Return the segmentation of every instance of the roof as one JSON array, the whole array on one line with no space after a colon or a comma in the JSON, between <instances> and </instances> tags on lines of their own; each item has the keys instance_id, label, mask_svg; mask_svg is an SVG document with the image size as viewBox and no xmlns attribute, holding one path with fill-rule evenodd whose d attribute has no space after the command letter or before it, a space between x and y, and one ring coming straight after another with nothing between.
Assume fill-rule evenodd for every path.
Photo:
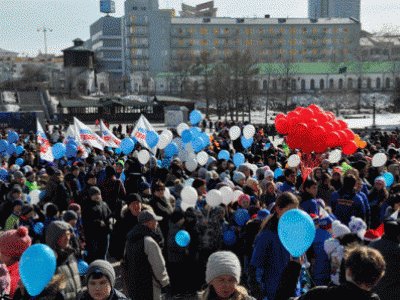
<instances>
[{"instance_id":1,"label":"roof","mask_svg":"<svg viewBox=\"0 0 400 300\"><path fill-rule=\"evenodd\" d=\"M160 95L157 95L156 97L159 102L173 102L190 103L194 103L195 101L191 99L180 98L176 97Z\"/></svg>"},{"instance_id":2,"label":"roof","mask_svg":"<svg viewBox=\"0 0 400 300\"><path fill-rule=\"evenodd\" d=\"M132 100L124 100L115 98L115 99L95 100L84 100L66 99L62 99L59 101L61 106L64 107L105 107L110 106L113 104L123 106L144 106L153 105L149 103Z\"/></svg>"},{"instance_id":3,"label":"roof","mask_svg":"<svg viewBox=\"0 0 400 300\"><path fill-rule=\"evenodd\" d=\"M177 17L171 19L171 25L178 24L188 24L219 25L236 25L238 19L245 20L239 24L256 25L261 25L265 24L276 25L315 25L344 24L358 24L349 18L318 18L316 23L311 21L316 19L302 18L235 18L223 17L209 18L210 22L204 23L202 18L187 18ZM279 22L284 19L286 23L281 23Z\"/></svg>"},{"instance_id":4,"label":"roof","mask_svg":"<svg viewBox=\"0 0 400 300\"><path fill-rule=\"evenodd\" d=\"M14 54L17 55L20 53L16 52L15 52L7 50L0 48L0 53Z\"/></svg>"}]
</instances>

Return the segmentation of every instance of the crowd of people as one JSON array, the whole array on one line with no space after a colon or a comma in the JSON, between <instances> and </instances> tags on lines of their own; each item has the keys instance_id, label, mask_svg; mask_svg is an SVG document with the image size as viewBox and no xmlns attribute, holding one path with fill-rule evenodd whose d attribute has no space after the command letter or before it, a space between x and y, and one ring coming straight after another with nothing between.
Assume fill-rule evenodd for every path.
<instances>
[{"instance_id":1,"label":"crowd of people","mask_svg":"<svg viewBox=\"0 0 400 300\"><path fill-rule=\"evenodd\" d=\"M395 299L400 291L400 218L400 154L398 133L361 133L360 137L368 143L366 147L333 163L329 161L327 153L319 166L304 180L299 167L288 167L288 157L297 151L272 142L262 128L257 128L252 146L245 150L239 139L232 141L229 135L229 125L220 122L206 151L209 156L207 163L190 172L178 156L172 157L167 164L160 164L164 151L159 151L143 166L137 157L142 145L136 142L134 151L126 155L107 148L101 150L87 146L91 152L85 159L82 150L70 160L64 157L51 163L40 159L40 145L32 138L20 137L18 143L24 147L25 153L1 156L2 169L0 185L0 261L0 294L7 299L113 299L160 299L164 295L168 298L191 294L198 299L252 299L285 300L295 296L301 299ZM24 251L35 243L45 244L53 250L58 261L54 276L40 295L33 297L28 294L19 275L19 261ZM315 240L302 257L292 257L279 239L278 226L280 218L291 209L302 209L313 219L316 229ZM212 207L207 204L206 196L209 191L223 187L242 192L236 201ZM195 207L184 207L180 193L187 186L194 187L198 196ZM115 290L116 275L109 259L121 261L123 290ZM373 156L380 153L387 155L387 162L380 168L371 165ZM176 237L181 230L187 232L191 241L182 246ZM236 166L232 160L233 154L244 153L246 163ZM81 259L90 265L85 275L80 274L78 264ZM392 174L394 182L388 186L383 176L386 171ZM221 149L230 152L230 159L217 159ZM46 135L63 134L59 127L52 131L46 125ZM41 190L38 201L34 201L30 195L33 190ZM122 127L114 131L120 138L122 134ZM244 222L238 213L250 216ZM20 167L15 160L24 158Z\"/></svg>"}]
</instances>

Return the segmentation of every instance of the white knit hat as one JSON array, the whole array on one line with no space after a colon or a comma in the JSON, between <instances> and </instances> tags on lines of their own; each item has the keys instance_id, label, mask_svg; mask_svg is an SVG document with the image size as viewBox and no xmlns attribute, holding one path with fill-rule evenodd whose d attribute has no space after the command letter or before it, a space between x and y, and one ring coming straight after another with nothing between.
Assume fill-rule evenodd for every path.
<instances>
[{"instance_id":1,"label":"white knit hat","mask_svg":"<svg viewBox=\"0 0 400 300\"><path fill-rule=\"evenodd\" d=\"M229 275L235 277L238 284L240 282L241 270L241 266L238 257L233 253L229 251L219 251L212 254L209 258L207 263L206 274L206 279L207 285L214 279L222 275Z\"/></svg>"},{"instance_id":2,"label":"white knit hat","mask_svg":"<svg viewBox=\"0 0 400 300\"><path fill-rule=\"evenodd\" d=\"M350 229L345 225L340 222L339 220L335 220L332 224L332 231L335 238L337 238L349 233L351 233Z\"/></svg>"},{"instance_id":3,"label":"white knit hat","mask_svg":"<svg viewBox=\"0 0 400 300\"><path fill-rule=\"evenodd\" d=\"M351 232L356 234L361 238L359 239L364 239L364 236L367 230L367 226L365 222L360 218L353 216L351 216L351 220L349 223L349 228Z\"/></svg>"}]
</instances>

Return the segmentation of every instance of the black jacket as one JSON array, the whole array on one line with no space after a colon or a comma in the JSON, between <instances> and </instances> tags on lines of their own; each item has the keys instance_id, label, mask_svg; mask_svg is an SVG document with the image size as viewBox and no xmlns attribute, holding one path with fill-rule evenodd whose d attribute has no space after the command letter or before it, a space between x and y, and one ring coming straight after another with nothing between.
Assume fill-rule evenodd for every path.
<instances>
[{"instance_id":1,"label":"black jacket","mask_svg":"<svg viewBox=\"0 0 400 300\"><path fill-rule=\"evenodd\" d=\"M103 201L98 202L94 201L89 201L85 207L82 212L82 222L85 234L86 237L93 238L97 236L104 236L110 233L112 228L110 222L111 212L107 204ZM101 226L103 220L104 224L105 222L105 226Z\"/></svg>"}]
</instances>

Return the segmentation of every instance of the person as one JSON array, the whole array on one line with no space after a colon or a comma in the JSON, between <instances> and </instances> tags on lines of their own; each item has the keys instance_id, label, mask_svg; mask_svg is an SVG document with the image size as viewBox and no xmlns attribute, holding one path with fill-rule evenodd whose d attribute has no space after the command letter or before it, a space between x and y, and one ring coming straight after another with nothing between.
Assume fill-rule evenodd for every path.
<instances>
[{"instance_id":1,"label":"person","mask_svg":"<svg viewBox=\"0 0 400 300\"><path fill-rule=\"evenodd\" d=\"M13 298L13 300L65 300L64 294L64 290L66 286L67 279L62 273L53 275L50 281L39 295L35 296L30 296L26 290L26 289L22 282L17 289Z\"/></svg>"},{"instance_id":2,"label":"person","mask_svg":"<svg viewBox=\"0 0 400 300\"><path fill-rule=\"evenodd\" d=\"M384 221L384 217L386 210L388 206L387 201L389 194L385 187L386 187L386 180L381 177L377 177L375 181L374 185L368 196L368 198L371 210L371 228L375 229Z\"/></svg>"},{"instance_id":3,"label":"person","mask_svg":"<svg viewBox=\"0 0 400 300\"><path fill-rule=\"evenodd\" d=\"M139 224L130 231L126 239L125 252L122 264L124 275L124 281L127 291L128 296L133 300L146 299L161 299L161 292L163 287L167 295L171 295L171 290L170 281L165 264L165 261L160 248L157 243L152 237L152 232L155 232L161 217L157 216L151 211L145 210L140 213L138 217Z\"/></svg>"},{"instance_id":4,"label":"person","mask_svg":"<svg viewBox=\"0 0 400 300\"><path fill-rule=\"evenodd\" d=\"M116 174L115 170L112 166L108 166L105 168L106 178L100 183L99 187L102 193L103 200L109 207L115 218L119 220L122 206L122 201L125 200L126 194L125 189L121 181L116 179Z\"/></svg>"},{"instance_id":5,"label":"person","mask_svg":"<svg viewBox=\"0 0 400 300\"><path fill-rule=\"evenodd\" d=\"M116 289L115 288L116 275L113 267L108 261L102 260L96 260L90 264L87 271L86 276L87 289L79 299L82 300L127 300L128 298L121 292Z\"/></svg>"},{"instance_id":6,"label":"person","mask_svg":"<svg viewBox=\"0 0 400 300\"><path fill-rule=\"evenodd\" d=\"M166 239L168 234L168 226L169 218L173 211L174 210L170 202L165 199L165 185L161 182L156 182L152 187L152 198L149 204L153 209L155 214L160 216L163 218L160 222L160 228L163 234L164 239Z\"/></svg>"},{"instance_id":7,"label":"person","mask_svg":"<svg viewBox=\"0 0 400 300\"><path fill-rule=\"evenodd\" d=\"M19 226L19 222L21 211L23 204L23 203L21 200L17 199L13 201L13 204L12 213L7 219L5 225L4 231L12 230L13 229L17 229Z\"/></svg>"},{"instance_id":8,"label":"person","mask_svg":"<svg viewBox=\"0 0 400 300\"><path fill-rule=\"evenodd\" d=\"M297 180L295 171L293 169L289 168L286 168L283 173L285 178L285 182L283 183L279 189L279 190L281 193L286 192L290 192L294 194L297 194L297 192L295 188L296 180Z\"/></svg>"},{"instance_id":9,"label":"person","mask_svg":"<svg viewBox=\"0 0 400 300\"><path fill-rule=\"evenodd\" d=\"M262 223L261 230L254 243L254 251L248 268L249 284L251 290L251 294L258 299L262 299L266 296L269 300L273 300L276 291L278 287L279 280L284 269L290 260L289 252L285 249L280 240L278 234L278 223L280 218L288 211L299 207L299 202L295 195L289 192L284 192L278 198L275 207L275 212ZM259 282L257 274L260 274L261 277ZM273 253L273 255L266 255L266 253Z\"/></svg>"},{"instance_id":10,"label":"person","mask_svg":"<svg viewBox=\"0 0 400 300\"><path fill-rule=\"evenodd\" d=\"M199 300L224 299L234 299L250 300L255 299L248 295L247 291L244 287L240 286L241 266L238 257L233 252L227 251L217 251L208 258L206 270L206 276L207 288L199 293Z\"/></svg>"},{"instance_id":11,"label":"person","mask_svg":"<svg viewBox=\"0 0 400 300\"><path fill-rule=\"evenodd\" d=\"M52 202L52 203L56 204L59 209L59 211L63 211L68 209L68 205L70 204L71 196L68 190L65 185L64 181L64 177L61 171L57 169L56 171L54 167L50 167L45 170L50 177L46 185L45 191L45 195L40 199L40 203L44 204L48 202Z\"/></svg>"},{"instance_id":12,"label":"person","mask_svg":"<svg viewBox=\"0 0 400 300\"><path fill-rule=\"evenodd\" d=\"M315 199L317 195L318 190L317 183L312 179L306 179L303 185L303 192L301 195L300 208L301 208L306 212L309 214L314 214L318 216L319 215L319 211L317 202Z\"/></svg>"}]
</instances>

